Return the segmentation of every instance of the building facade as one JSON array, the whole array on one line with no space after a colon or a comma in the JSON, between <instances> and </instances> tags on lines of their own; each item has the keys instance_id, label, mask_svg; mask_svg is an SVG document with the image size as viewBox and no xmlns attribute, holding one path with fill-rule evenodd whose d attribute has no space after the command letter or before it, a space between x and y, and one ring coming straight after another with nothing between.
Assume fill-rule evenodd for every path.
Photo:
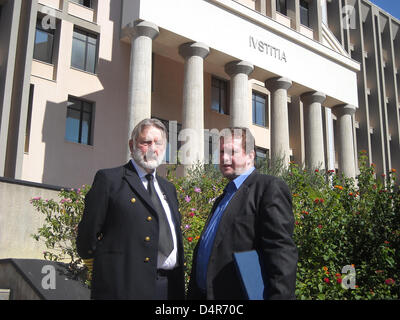
<instances>
[{"instance_id":1,"label":"building facade","mask_svg":"<svg viewBox=\"0 0 400 320\"><path fill-rule=\"evenodd\" d=\"M257 157L291 160L311 168L335 169L352 178L357 174L357 155L360 150L366 150L378 173L384 173L393 168L400 170L399 88L400 48L399 21L366 0L142 0L0 0L0 176L14 179L54 185L75 187L91 183L97 169L120 165L128 160L128 141L132 128L143 118L156 117L166 122L171 139L165 162L175 162L177 146L187 145L191 161L209 162L213 157L211 143L214 133L229 126L248 126L256 138ZM183 128L195 134L193 139L185 140Z\"/></svg>"}]
</instances>

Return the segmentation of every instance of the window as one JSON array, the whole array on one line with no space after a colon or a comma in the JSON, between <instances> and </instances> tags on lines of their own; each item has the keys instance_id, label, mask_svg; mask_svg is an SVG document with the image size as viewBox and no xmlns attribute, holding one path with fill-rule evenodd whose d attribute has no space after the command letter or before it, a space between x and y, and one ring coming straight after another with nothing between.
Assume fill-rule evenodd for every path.
<instances>
[{"instance_id":1,"label":"window","mask_svg":"<svg viewBox=\"0 0 400 320\"><path fill-rule=\"evenodd\" d=\"M88 145L92 145L92 134L93 108L93 103L77 99L78 98L69 97L68 102L67 113L66 128L65 139L72 142L84 144Z\"/></svg>"},{"instance_id":2,"label":"window","mask_svg":"<svg viewBox=\"0 0 400 320\"><path fill-rule=\"evenodd\" d=\"M227 81L213 77L212 78L212 83L211 87L212 91L211 93L212 97L211 98L211 109L220 113L228 115L229 111L227 101Z\"/></svg>"},{"instance_id":3,"label":"window","mask_svg":"<svg viewBox=\"0 0 400 320\"><path fill-rule=\"evenodd\" d=\"M308 2L304 0L300 0L300 23L308 27L310 26L309 21L309 6Z\"/></svg>"},{"instance_id":4,"label":"window","mask_svg":"<svg viewBox=\"0 0 400 320\"><path fill-rule=\"evenodd\" d=\"M37 19L35 39L34 50L33 58L44 62L51 63L53 59L54 35L55 30L46 25L47 26L42 26L42 17Z\"/></svg>"},{"instance_id":5,"label":"window","mask_svg":"<svg viewBox=\"0 0 400 320\"><path fill-rule=\"evenodd\" d=\"M267 119L266 114L268 113L266 109L267 105L267 96L264 95L260 93L256 92L253 91L252 98L253 125L254 124L259 125L265 127L267 126Z\"/></svg>"},{"instance_id":6,"label":"window","mask_svg":"<svg viewBox=\"0 0 400 320\"><path fill-rule=\"evenodd\" d=\"M276 11L277 11L284 15L287 15L287 5L286 0L276 0Z\"/></svg>"},{"instance_id":7,"label":"window","mask_svg":"<svg viewBox=\"0 0 400 320\"><path fill-rule=\"evenodd\" d=\"M98 39L97 35L79 29L75 29L73 34L72 55L72 59L71 63L72 67L74 67L88 72L95 73L97 58L97 49Z\"/></svg>"},{"instance_id":8,"label":"window","mask_svg":"<svg viewBox=\"0 0 400 320\"><path fill-rule=\"evenodd\" d=\"M177 162L178 155L178 151L181 145L181 143L178 139L179 132L181 131L182 127L183 126L175 121L171 121L162 119L161 118L153 117L159 120L163 123L166 128L168 132L168 141L166 146L166 150L164 158L164 163L169 163L176 164ZM171 154L174 150L176 154Z\"/></svg>"},{"instance_id":9,"label":"window","mask_svg":"<svg viewBox=\"0 0 400 320\"><path fill-rule=\"evenodd\" d=\"M30 84L29 99L28 103L27 118L26 126L25 141L24 153L29 153L30 136L31 128L32 113L33 101L34 89L34 85L32 84Z\"/></svg>"},{"instance_id":10,"label":"window","mask_svg":"<svg viewBox=\"0 0 400 320\"><path fill-rule=\"evenodd\" d=\"M256 147L256 151L255 166L258 168L262 168L260 167L264 166L268 164L266 162L269 156L268 151L267 149L259 148L261 147Z\"/></svg>"},{"instance_id":11,"label":"window","mask_svg":"<svg viewBox=\"0 0 400 320\"><path fill-rule=\"evenodd\" d=\"M73 2L77 3L81 5L89 8L93 8L93 1L91 0L70 0Z\"/></svg>"}]
</instances>

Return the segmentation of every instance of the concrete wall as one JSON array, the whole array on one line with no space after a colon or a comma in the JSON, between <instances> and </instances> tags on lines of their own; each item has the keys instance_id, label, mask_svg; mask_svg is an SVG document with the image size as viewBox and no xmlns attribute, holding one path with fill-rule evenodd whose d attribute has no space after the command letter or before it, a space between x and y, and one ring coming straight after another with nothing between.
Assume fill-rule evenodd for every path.
<instances>
[{"instance_id":1,"label":"concrete wall","mask_svg":"<svg viewBox=\"0 0 400 320\"><path fill-rule=\"evenodd\" d=\"M39 296L32 288L26 280L20 273L16 271L15 267L10 263L0 263L0 288L11 289L9 299L12 300L42 300Z\"/></svg>"},{"instance_id":2,"label":"concrete wall","mask_svg":"<svg viewBox=\"0 0 400 320\"><path fill-rule=\"evenodd\" d=\"M0 259L11 258L32 258L43 259L43 251L47 250L43 242L38 242L30 236L36 232L44 224L44 215L36 211L29 201L34 197L41 197L44 199L51 199L58 200L57 191L37 186L19 184L11 181L7 183L5 179L0 179Z\"/></svg>"}]
</instances>

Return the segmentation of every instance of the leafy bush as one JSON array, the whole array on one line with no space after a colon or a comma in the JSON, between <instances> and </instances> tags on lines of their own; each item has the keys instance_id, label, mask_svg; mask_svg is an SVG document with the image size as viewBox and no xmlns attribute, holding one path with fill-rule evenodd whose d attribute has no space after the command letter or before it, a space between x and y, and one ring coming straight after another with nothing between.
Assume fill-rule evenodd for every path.
<instances>
[{"instance_id":1,"label":"leafy bush","mask_svg":"<svg viewBox=\"0 0 400 320\"><path fill-rule=\"evenodd\" d=\"M293 162L286 168L279 163L271 166L267 163L260 163L259 172L277 175L286 181L292 191L293 207L296 222L294 236L299 253L297 276L296 295L298 299L398 299L400 295L400 197L394 169L387 177L376 177L373 164L367 163L367 155L363 151L359 162L360 174L355 180L341 177L332 171L324 172L319 171L309 172ZM166 178L176 186L180 207L186 264L186 282L188 282L191 268L193 250L198 240L215 198L222 193L227 181L213 165L196 166L186 178L175 177L176 167L170 166ZM65 190L60 193L62 203L33 198L32 202L36 209L46 215L46 223L34 236L36 240L43 238L51 251L45 252L45 258L59 261L68 257L71 261L71 267L81 273L85 270L75 248L76 228L83 210L83 198L90 187L85 187L81 190Z\"/></svg>"}]
</instances>

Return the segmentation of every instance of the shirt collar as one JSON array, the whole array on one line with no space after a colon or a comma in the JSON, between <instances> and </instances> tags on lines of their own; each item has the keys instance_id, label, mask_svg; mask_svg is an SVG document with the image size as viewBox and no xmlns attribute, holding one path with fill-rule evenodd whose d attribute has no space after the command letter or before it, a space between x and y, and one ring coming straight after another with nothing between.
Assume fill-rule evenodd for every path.
<instances>
[{"instance_id":1,"label":"shirt collar","mask_svg":"<svg viewBox=\"0 0 400 320\"><path fill-rule=\"evenodd\" d=\"M145 177L148 173L139 165L135 162L133 158L132 157L131 161L136 170L138 174L141 179L145 179ZM154 170L152 174L154 178L155 180L156 178L156 170Z\"/></svg>"},{"instance_id":2,"label":"shirt collar","mask_svg":"<svg viewBox=\"0 0 400 320\"><path fill-rule=\"evenodd\" d=\"M254 165L253 167L252 167L242 174L240 175L236 178L233 181L236 187L236 189L239 189L240 187L247 178L255 169Z\"/></svg>"}]
</instances>

